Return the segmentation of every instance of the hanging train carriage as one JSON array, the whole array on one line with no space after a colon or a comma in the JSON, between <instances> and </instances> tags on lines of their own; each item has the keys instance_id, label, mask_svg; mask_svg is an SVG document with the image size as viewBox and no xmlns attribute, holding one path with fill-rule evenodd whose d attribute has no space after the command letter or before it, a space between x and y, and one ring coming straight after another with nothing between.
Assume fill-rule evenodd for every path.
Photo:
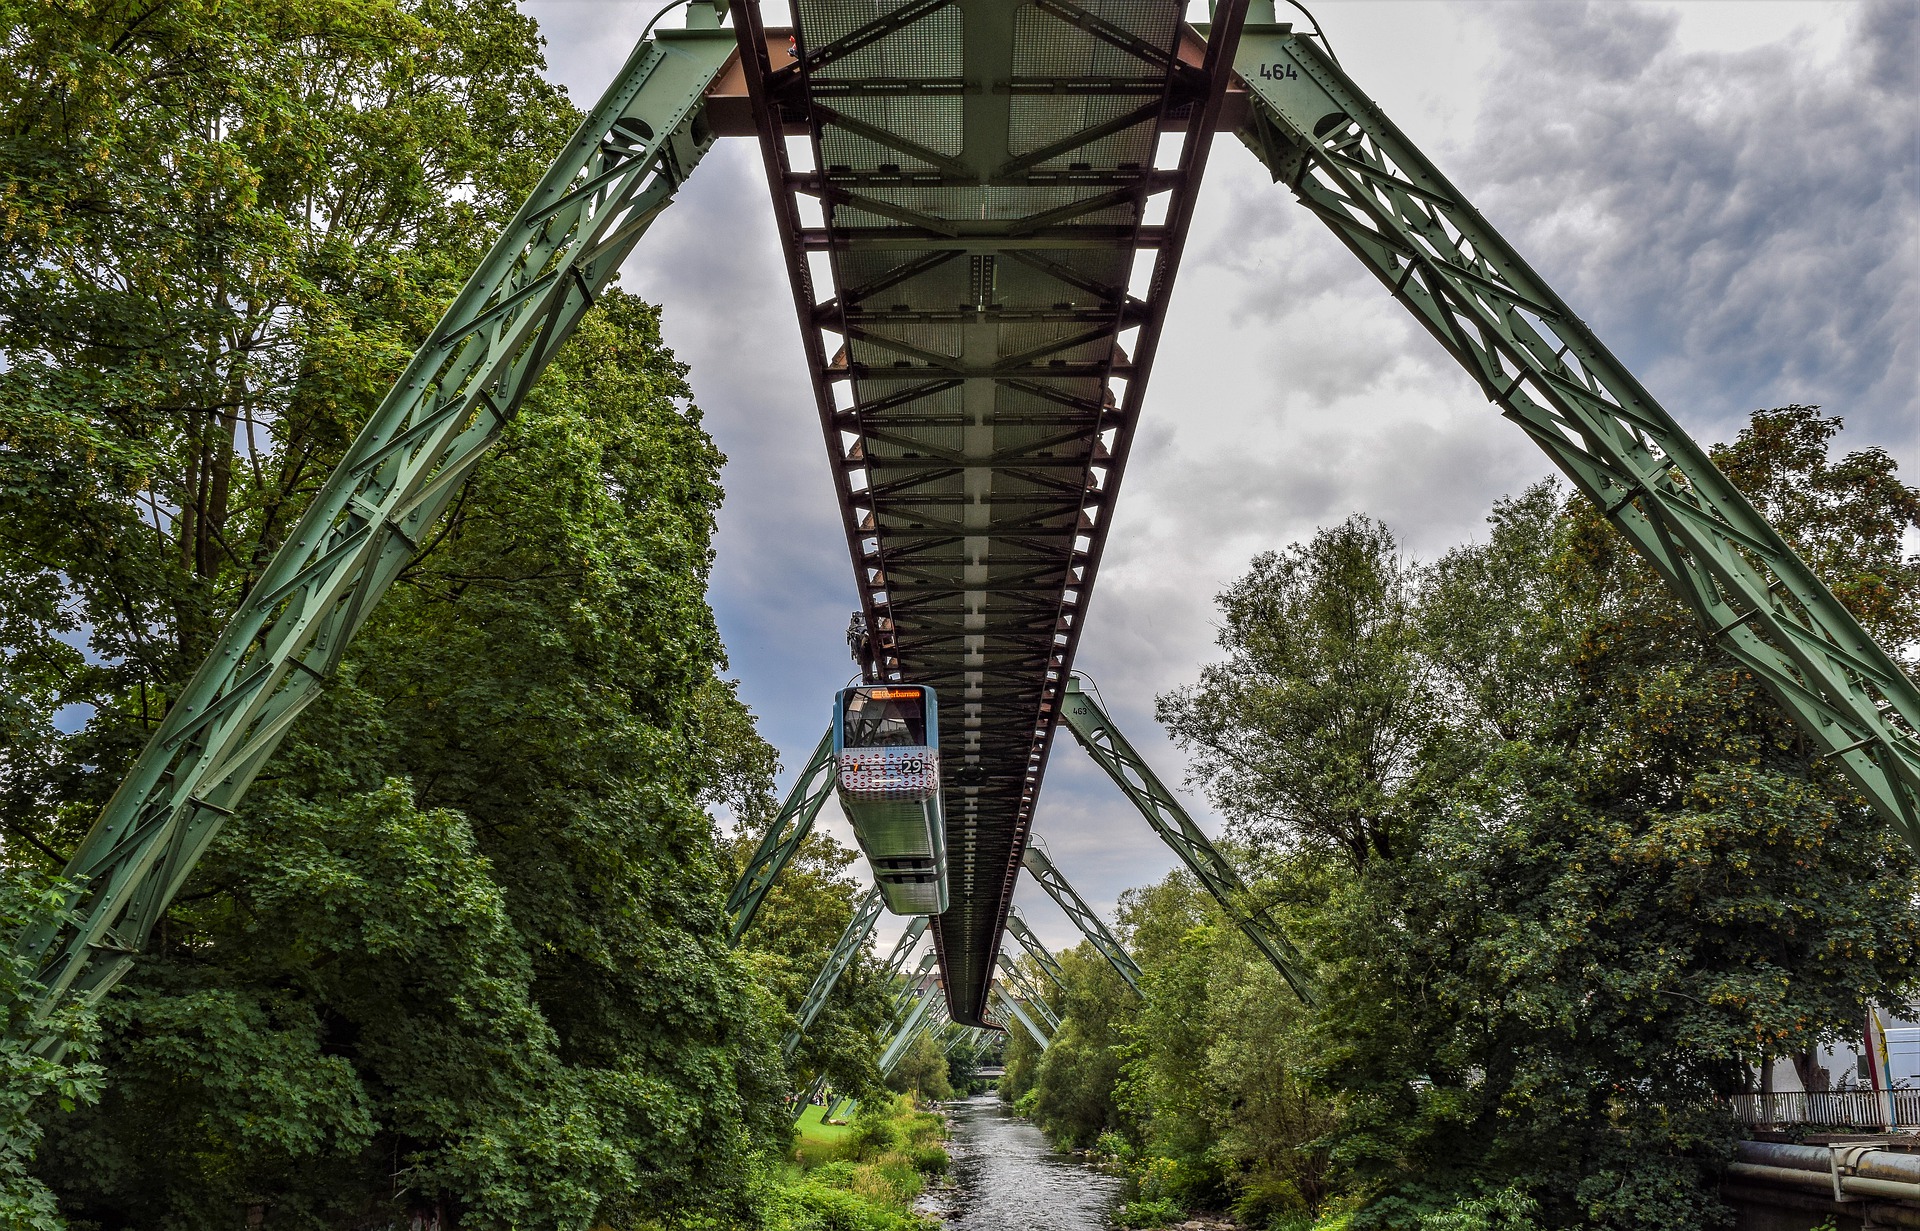
<instances>
[{"instance_id":1,"label":"hanging train carriage","mask_svg":"<svg viewBox=\"0 0 1920 1231\"><path fill-rule=\"evenodd\" d=\"M839 800L869 861L887 909L900 915L937 915L947 910L948 896L943 805L941 793L936 694L931 687L913 685L863 685L842 690L835 697L833 739Z\"/></svg>"}]
</instances>

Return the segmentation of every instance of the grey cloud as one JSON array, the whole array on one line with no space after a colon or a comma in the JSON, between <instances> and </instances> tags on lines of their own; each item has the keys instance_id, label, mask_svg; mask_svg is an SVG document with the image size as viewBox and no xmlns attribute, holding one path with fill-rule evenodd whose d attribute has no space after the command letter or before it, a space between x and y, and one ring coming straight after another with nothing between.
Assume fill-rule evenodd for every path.
<instances>
[{"instance_id":1,"label":"grey cloud","mask_svg":"<svg viewBox=\"0 0 1920 1231\"><path fill-rule=\"evenodd\" d=\"M1688 53L1677 45L1672 19L1617 4L1503 5L1496 92L1525 105L1490 106L1455 178L1685 423L1708 435L1754 407L1811 399L1847 416L1860 434L1904 450L1913 443L1913 401L1920 374L1914 334L1920 320L1920 234L1916 234L1915 100L1911 55L1916 7L1908 0L1862 5L1842 56L1812 65L1802 47L1784 42L1733 54Z\"/></svg>"}]
</instances>

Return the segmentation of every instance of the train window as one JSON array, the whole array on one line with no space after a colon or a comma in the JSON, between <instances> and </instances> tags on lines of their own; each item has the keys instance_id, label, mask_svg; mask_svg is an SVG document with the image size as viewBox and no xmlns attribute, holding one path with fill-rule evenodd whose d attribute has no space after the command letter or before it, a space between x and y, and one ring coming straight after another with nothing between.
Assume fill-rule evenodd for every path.
<instances>
[{"instance_id":1,"label":"train window","mask_svg":"<svg viewBox=\"0 0 1920 1231\"><path fill-rule=\"evenodd\" d=\"M847 691L843 716L843 748L923 746L927 743L925 695L921 688L875 687Z\"/></svg>"}]
</instances>

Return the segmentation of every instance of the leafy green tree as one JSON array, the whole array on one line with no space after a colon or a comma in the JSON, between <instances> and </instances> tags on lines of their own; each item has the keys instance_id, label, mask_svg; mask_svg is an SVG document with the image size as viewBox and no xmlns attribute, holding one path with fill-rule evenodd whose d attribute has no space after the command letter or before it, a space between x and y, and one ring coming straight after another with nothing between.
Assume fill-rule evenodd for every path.
<instances>
[{"instance_id":1,"label":"leafy green tree","mask_svg":"<svg viewBox=\"0 0 1920 1231\"><path fill-rule=\"evenodd\" d=\"M920 1032L901 1055L887 1081L888 1088L901 1093L911 1092L921 1098L939 1100L951 1099L954 1095L947 1058L940 1043L933 1033Z\"/></svg>"},{"instance_id":2,"label":"leafy green tree","mask_svg":"<svg viewBox=\"0 0 1920 1231\"><path fill-rule=\"evenodd\" d=\"M1865 1003L1900 1006L1920 962L1914 858L1665 589L1586 503L1544 483L1496 507L1488 541L1456 549L1428 569L1405 562L1385 528L1360 517L1269 557L1222 596L1224 661L1161 702L1161 713L1246 849L1235 856L1317 963L1326 1001L1315 1014L1277 1012L1285 998L1228 954L1240 941L1178 877L1130 896L1130 937L1149 990L1114 1099L1141 1145L1153 1193L1194 1201L1216 1182L1251 1209L1334 1194L1358 1226L1461 1225L1651 1227L1719 1225L1727 1216L1714 1191L1730 1128L1711 1096L1744 1086L1751 1061L1855 1034ZM1882 451L1836 452L1839 421L1798 405L1761 413L1717 459L1882 641L1910 655L1920 617L1920 565L1902 540L1920 521L1920 499Z\"/></svg>"},{"instance_id":3,"label":"leafy green tree","mask_svg":"<svg viewBox=\"0 0 1920 1231\"><path fill-rule=\"evenodd\" d=\"M1422 589L1422 647L1457 709L1424 737L1425 773L1408 804L1420 841L1409 857L1378 861L1331 899L1317 933L1320 959L1335 969L1322 1019L1322 1074L1347 1105L1334 1152L1370 1204L1359 1222L1386 1225L1474 1193L1514 1187L1538 1201L1544 1226L1715 1226L1727 1216L1712 1190L1729 1129L1709 1096L1743 1085L1746 1061L1855 1033L1865 1001L1897 1006L1917 973L1914 856L1867 810L1832 765L1819 761L1753 680L1703 638L1687 613L1588 506L1547 486L1497 508L1489 542L1450 553ZM1750 490L1819 494L1769 510L1842 594L1871 597L1861 613L1891 631L1908 621L1913 561L1901 561L1898 538L1920 507L1877 454L1825 462L1835 424L1804 407L1766 413L1720 457Z\"/></svg>"},{"instance_id":4,"label":"leafy green tree","mask_svg":"<svg viewBox=\"0 0 1920 1231\"><path fill-rule=\"evenodd\" d=\"M57 1231L61 1226L55 1194L31 1172L34 1153L44 1131L35 1113L48 1101L66 1110L98 1099L101 1070L87 1059L98 1035L93 1015L71 1005L44 1027L33 1024L34 1007L44 989L35 979L30 961L9 952L0 963L0 1226L12 1231ZM36 893L26 877L0 876L0 937L57 920L63 898L52 883ZM66 1055L59 1061L34 1052L32 1043L47 1035L65 1043Z\"/></svg>"},{"instance_id":5,"label":"leafy green tree","mask_svg":"<svg viewBox=\"0 0 1920 1231\"><path fill-rule=\"evenodd\" d=\"M217 1225L242 1210L265 1226L321 1225L431 1211L473 1227L741 1215L764 1148L782 1140L776 1004L720 939L720 870L704 805L744 815L765 804L773 759L734 694L705 597L720 462L649 306L615 291L584 324L223 833L106 1013L98 1052L112 1077L97 1106L63 1110L41 1092L85 1094L87 1069L10 1068L6 1103L47 1133L36 1170L75 1218L121 1227ZM0 584L22 598L0 613L0 856L22 883L63 861L225 616L576 118L543 77L535 26L506 0L372 0L146 5L105 1L18 11L0 68ZM8 1055L20 1056L20 1013L9 1009Z\"/></svg>"},{"instance_id":6,"label":"leafy green tree","mask_svg":"<svg viewBox=\"0 0 1920 1231\"><path fill-rule=\"evenodd\" d=\"M1126 1031L1137 1008L1137 998L1103 958L1085 941L1057 956L1066 988L1061 1007L1062 1022L1050 1048L1038 1059L1034 1072L1034 1114L1037 1122L1057 1140L1079 1147L1089 1147L1105 1132L1118 1128L1121 1122L1114 1098L1127 1041Z\"/></svg>"},{"instance_id":7,"label":"leafy green tree","mask_svg":"<svg viewBox=\"0 0 1920 1231\"><path fill-rule=\"evenodd\" d=\"M656 311L617 291L604 298L481 471L439 540L362 632L338 681L306 717L201 867L151 950L110 1004L103 1053L114 1079L98 1109L51 1118L42 1169L76 1213L129 1226L206 1220L242 1204L282 1221L330 1223L375 1203L436 1210L474 1226L636 1218L743 1202L759 1151L780 1134L769 1005L723 940L712 826L697 801L712 785L691 775L719 758L701 747L704 709L734 703L713 675L722 658L703 590L720 460L685 401L683 374L660 345Z\"/></svg>"},{"instance_id":8,"label":"leafy green tree","mask_svg":"<svg viewBox=\"0 0 1920 1231\"><path fill-rule=\"evenodd\" d=\"M1404 794L1419 768L1419 745L1431 718L1427 662L1414 651L1418 636L1415 602L1418 571L1403 558L1385 525L1357 515L1302 544L1256 557L1251 572L1217 597L1224 620L1218 639L1229 658L1203 669L1198 683L1161 696L1157 716L1191 754L1193 774L1240 834L1268 844L1339 852L1356 866L1395 852Z\"/></svg>"},{"instance_id":9,"label":"leafy green tree","mask_svg":"<svg viewBox=\"0 0 1920 1231\"><path fill-rule=\"evenodd\" d=\"M783 1034L789 1030L812 984L852 918L859 887L849 874L857 853L822 831L810 834L769 889L752 926L742 939L742 953L773 997L779 1014L775 1027ZM791 1059L792 1084L803 1091L824 1075L836 1092L864 1101L883 1096L884 1085L878 1072L879 1034L888 1019L894 988L882 985L878 960L869 949L859 954L841 977ZM742 821L728 845L727 884L736 882L761 835Z\"/></svg>"},{"instance_id":10,"label":"leafy green tree","mask_svg":"<svg viewBox=\"0 0 1920 1231\"><path fill-rule=\"evenodd\" d=\"M11 850L60 862L206 648L225 611L249 584L366 414L529 187L575 118L560 92L543 80L535 26L506 0L263 0L158 5L105 0L75 5L29 5L7 26L0 73L0 590L21 597L4 616L5 739L0 741L0 831ZM51 721L60 712L91 717L73 736Z\"/></svg>"}]
</instances>

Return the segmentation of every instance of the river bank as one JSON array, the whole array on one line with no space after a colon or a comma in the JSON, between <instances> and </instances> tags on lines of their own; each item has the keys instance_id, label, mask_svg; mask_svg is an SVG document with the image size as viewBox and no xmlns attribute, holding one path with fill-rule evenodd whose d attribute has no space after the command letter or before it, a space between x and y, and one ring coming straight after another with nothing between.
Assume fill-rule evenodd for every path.
<instances>
[{"instance_id":1,"label":"river bank","mask_svg":"<svg viewBox=\"0 0 1920 1231\"><path fill-rule=\"evenodd\" d=\"M792 1158L771 1178L764 1207L767 1231L928 1231L939 1223L915 1211L915 1202L949 1170L949 1156L942 1143L946 1123L940 1115L917 1109L909 1097L900 1095L891 1105L866 1107L850 1124L823 1124L819 1107L808 1108L796 1130Z\"/></svg>"}]
</instances>

